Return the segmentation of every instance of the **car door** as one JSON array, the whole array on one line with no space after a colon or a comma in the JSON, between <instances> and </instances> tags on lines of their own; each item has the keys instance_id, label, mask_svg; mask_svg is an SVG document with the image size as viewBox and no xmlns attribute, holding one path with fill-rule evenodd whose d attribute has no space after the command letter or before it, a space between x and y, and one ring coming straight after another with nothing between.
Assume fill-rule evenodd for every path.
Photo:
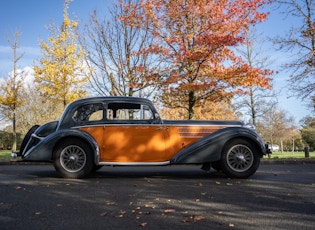
<instances>
[{"instance_id":1,"label":"car door","mask_svg":"<svg viewBox=\"0 0 315 230\"><path fill-rule=\"evenodd\" d=\"M140 163L161 162L168 161L165 152L165 141L168 136L167 129L161 124L152 124L154 119L154 114L147 105L128 103L113 103L108 105L107 114L108 123L104 129L103 145L101 150L100 159L101 162L134 163Z\"/></svg>"}]
</instances>

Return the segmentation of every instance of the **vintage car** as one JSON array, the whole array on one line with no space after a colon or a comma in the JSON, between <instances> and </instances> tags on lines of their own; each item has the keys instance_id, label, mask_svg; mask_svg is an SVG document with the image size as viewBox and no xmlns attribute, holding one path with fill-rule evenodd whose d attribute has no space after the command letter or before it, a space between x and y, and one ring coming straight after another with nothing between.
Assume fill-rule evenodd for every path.
<instances>
[{"instance_id":1,"label":"vintage car","mask_svg":"<svg viewBox=\"0 0 315 230\"><path fill-rule=\"evenodd\" d=\"M228 177L239 178L246 178L255 173L260 163L260 158L268 152L268 148L252 126L245 125L239 121L162 120L151 101L143 98L129 97L93 97L75 101L67 106L60 120L47 123L40 126L33 126L25 136L18 154L25 161L33 161L52 162L57 172L65 178L81 178L85 177L102 166L154 166L191 164L202 165L202 169L209 170L211 166L215 169L224 172Z\"/></svg>"}]
</instances>

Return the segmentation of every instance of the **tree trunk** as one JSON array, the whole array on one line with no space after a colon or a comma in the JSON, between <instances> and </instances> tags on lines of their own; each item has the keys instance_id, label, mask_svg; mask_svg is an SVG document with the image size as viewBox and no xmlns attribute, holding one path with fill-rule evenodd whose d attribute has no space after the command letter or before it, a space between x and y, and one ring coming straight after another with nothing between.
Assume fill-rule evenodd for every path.
<instances>
[{"instance_id":1,"label":"tree trunk","mask_svg":"<svg viewBox=\"0 0 315 230\"><path fill-rule=\"evenodd\" d=\"M188 118L189 120L193 119L195 114L194 113L194 106L196 101L194 91L190 91L189 93L188 110Z\"/></svg>"},{"instance_id":2,"label":"tree trunk","mask_svg":"<svg viewBox=\"0 0 315 230\"><path fill-rule=\"evenodd\" d=\"M17 148L17 142L16 127L16 115L14 110L13 115L13 121L12 119L13 127L13 140L12 151L15 152Z\"/></svg>"},{"instance_id":3,"label":"tree trunk","mask_svg":"<svg viewBox=\"0 0 315 230\"><path fill-rule=\"evenodd\" d=\"M256 107L254 97L253 95L254 91L253 93L253 89L254 88L250 87L250 102L251 106L252 122L255 127L256 125Z\"/></svg>"}]
</instances>

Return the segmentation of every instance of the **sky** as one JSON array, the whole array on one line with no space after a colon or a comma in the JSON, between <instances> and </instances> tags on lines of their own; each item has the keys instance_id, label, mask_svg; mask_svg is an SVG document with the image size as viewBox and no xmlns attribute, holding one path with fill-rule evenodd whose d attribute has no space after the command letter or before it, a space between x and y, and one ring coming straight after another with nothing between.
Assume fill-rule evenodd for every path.
<instances>
[{"instance_id":1,"label":"sky","mask_svg":"<svg viewBox=\"0 0 315 230\"><path fill-rule=\"evenodd\" d=\"M41 40L46 40L49 35L49 31L45 27L52 22L56 25L60 25L63 18L63 0L8 0L1 1L0 16L0 77L6 77L9 72L13 70L12 51L7 40L8 35L12 40L14 32L19 31L21 35L18 40L20 47L19 51L24 54L18 64L18 68L23 68L34 65L34 60L39 60L41 55L39 45ZM299 99L291 97L288 91L288 85L287 81L288 77L288 73L281 73L274 76L273 85L275 91L279 93L278 99L280 108L287 112L289 116L293 117L297 124L303 118L312 112L308 107L306 102L303 102ZM74 0L70 5L68 12L70 18L75 19L79 21L79 26L83 26L87 24L89 16L95 8L101 13L106 14L108 7L113 0ZM262 33L262 37L273 37L276 35L284 35L290 28L290 26L297 22L295 19L287 18L277 10L272 10L267 21L257 26L258 33ZM289 57L284 54L274 51L268 42L264 46L264 56L270 57L272 64L269 68L278 71L280 65Z\"/></svg>"}]
</instances>

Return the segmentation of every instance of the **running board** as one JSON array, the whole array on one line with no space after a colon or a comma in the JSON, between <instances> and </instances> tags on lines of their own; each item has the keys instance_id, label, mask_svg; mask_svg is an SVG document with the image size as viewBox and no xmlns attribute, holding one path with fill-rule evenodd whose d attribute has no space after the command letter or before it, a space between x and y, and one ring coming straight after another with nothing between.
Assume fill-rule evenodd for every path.
<instances>
[{"instance_id":1,"label":"running board","mask_svg":"<svg viewBox=\"0 0 315 230\"><path fill-rule=\"evenodd\" d=\"M99 165L103 165L116 166L159 166L170 165L170 161L167 161L163 162L99 162Z\"/></svg>"}]
</instances>

